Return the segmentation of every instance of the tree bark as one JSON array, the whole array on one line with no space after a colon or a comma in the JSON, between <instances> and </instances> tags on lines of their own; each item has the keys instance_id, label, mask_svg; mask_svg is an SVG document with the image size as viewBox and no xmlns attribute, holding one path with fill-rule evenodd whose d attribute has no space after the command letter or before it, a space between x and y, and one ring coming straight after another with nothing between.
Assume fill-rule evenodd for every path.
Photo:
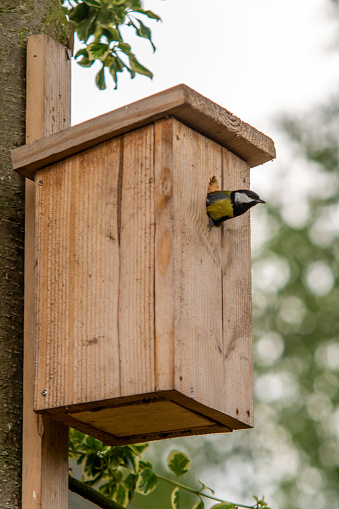
<instances>
[{"instance_id":1,"label":"tree bark","mask_svg":"<svg viewBox=\"0 0 339 509\"><path fill-rule=\"evenodd\" d=\"M10 157L10 150L25 143L25 77L26 49L28 36L42 33L46 33L62 43L67 44L70 31L61 14L59 0L25 0L19 2L15 0L2 0L0 8L0 187L0 369L0 399L1 403L0 420L0 509L15 509L21 506L21 472L22 398L23 332L23 261L24 239L24 179L13 172Z\"/></svg>"}]
</instances>

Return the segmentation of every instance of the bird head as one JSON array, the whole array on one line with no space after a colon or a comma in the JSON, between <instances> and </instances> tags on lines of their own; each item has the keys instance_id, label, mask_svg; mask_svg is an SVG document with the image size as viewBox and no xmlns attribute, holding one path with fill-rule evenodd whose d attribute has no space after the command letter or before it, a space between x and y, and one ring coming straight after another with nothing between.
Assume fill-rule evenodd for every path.
<instances>
[{"instance_id":1,"label":"bird head","mask_svg":"<svg viewBox=\"0 0 339 509\"><path fill-rule=\"evenodd\" d=\"M234 204L234 215L237 216L242 214L252 207L259 203L266 203L264 200L260 199L259 195L254 192L250 190L237 190L232 192L231 198Z\"/></svg>"}]
</instances>

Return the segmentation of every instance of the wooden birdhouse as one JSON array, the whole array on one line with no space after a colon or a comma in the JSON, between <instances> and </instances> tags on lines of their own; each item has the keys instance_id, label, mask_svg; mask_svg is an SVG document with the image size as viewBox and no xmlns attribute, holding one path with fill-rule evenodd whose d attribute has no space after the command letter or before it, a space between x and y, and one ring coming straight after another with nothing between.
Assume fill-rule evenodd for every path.
<instances>
[{"instance_id":1,"label":"wooden birdhouse","mask_svg":"<svg viewBox=\"0 0 339 509\"><path fill-rule=\"evenodd\" d=\"M170 89L16 149L12 152L14 169L35 183L35 409L110 444L130 443L170 437L223 432L253 426L251 316L250 213L236 218L209 232L205 203L209 180L214 174L223 189L250 189L250 168L275 158L275 152L272 140L209 100L182 84Z\"/></svg>"}]
</instances>

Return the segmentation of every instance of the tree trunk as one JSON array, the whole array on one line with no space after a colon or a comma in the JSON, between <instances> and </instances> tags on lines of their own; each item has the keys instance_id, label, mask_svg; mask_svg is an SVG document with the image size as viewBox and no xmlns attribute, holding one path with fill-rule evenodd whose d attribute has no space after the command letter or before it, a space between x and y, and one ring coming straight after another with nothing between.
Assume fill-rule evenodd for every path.
<instances>
[{"instance_id":1,"label":"tree trunk","mask_svg":"<svg viewBox=\"0 0 339 509\"><path fill-rule=\"evenodd\" d=\"M23 333L23 261L24 239L24 179L12 171L10 150L25 143L25 100L26 48L28 36L42 33L46 33L62 43L67 44L70 31L61 14L59 0L26 0L19 2L15 0L2 0L0 8L0 156L0 353L0 476L1 480L0 495L0 509L15 509L21 507L21 473L22 397Z\"/></svg>"}]
</instances>

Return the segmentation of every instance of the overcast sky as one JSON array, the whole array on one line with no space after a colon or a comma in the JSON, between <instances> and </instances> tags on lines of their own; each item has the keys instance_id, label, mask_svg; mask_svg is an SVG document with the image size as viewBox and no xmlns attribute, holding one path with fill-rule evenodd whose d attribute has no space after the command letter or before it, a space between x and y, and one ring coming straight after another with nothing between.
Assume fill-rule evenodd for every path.
<instances>
[{"instance_id":1,"label":"overcast sky","mask_svg":"<svg viewBox=\"0 0 339 509\"><path fill-rule=\"evenodd\" d=\"M107 78L108 89L100 92L94 84L95 69L84 69L73 63L73 124L80 122L183 82L261 130L269 127L271 117L281 111L292 112L321 101L322 97L338 88L339 78L338 54L334 51L337 23L331 12L331 1L324 0L208 0L143 0L144 8L153 10L161 16L162 22L149 21L157 51L153 54L151 46L147 40L129 36L133 29L127 28L126 39L132 40L132 47L142 63L154 72L153 80L139 75L131 81L128 74L121 76L118 90L113 90L112 82Z\"/></svg>"},{"instance_id":2,"label":"overcast sky","mask_svg":"<svg viewBox=\"0 0 339 509\"><path fill-rule=\"evenodd\" d=\"M293 114L310 110L314 106L321 103L338 90L339 80L338 50L339 46L339 17L333 15L334 7L329 0L144 0L143 7L152 10L161 16L162 23L150 20L145 23L152 28L153 41L157 49L154 54L148 41L132 35L134 30L127 27L125 34L140 62L154 72L153 80L143 76L136 76L132 81L127 73L120 76L118 90L114 90L113 81L107 76L107 90L99 91L94 83L94 76L101 67L83 68L73 62L72 124L78 123L178 84L184 83L232 112L237 116L274 139L277 150L278 160L252 170L251 177L255 190L265 193L267 184L272 187L288 151L284 141L275 128L274 122L280 114Z\"/></svg>"}]
</instances>

